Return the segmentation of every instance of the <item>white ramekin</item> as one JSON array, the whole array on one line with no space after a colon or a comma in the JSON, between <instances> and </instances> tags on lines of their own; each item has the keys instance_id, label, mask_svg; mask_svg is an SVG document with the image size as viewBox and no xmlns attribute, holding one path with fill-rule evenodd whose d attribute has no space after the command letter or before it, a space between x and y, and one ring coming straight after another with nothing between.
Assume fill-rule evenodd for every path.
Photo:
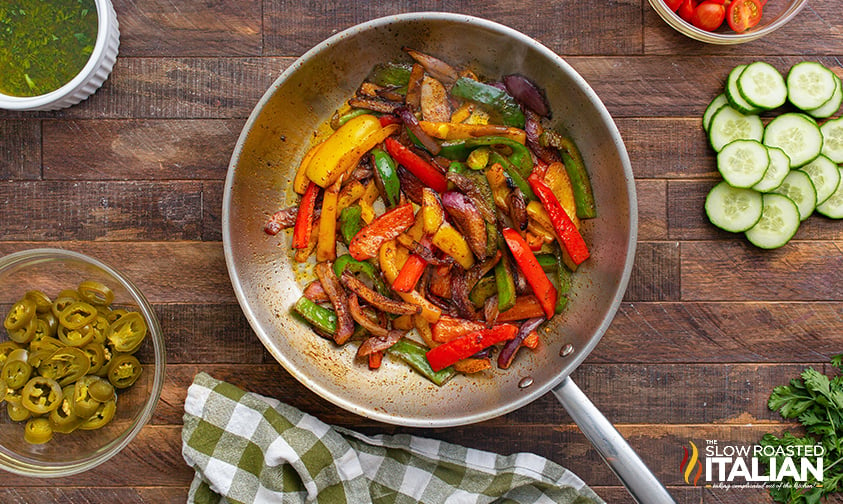
<instances>
[{"instance_id":1,"label":"white ramekin","mask_svg":"<svg viewBox=\"0 0 843 504\"><path fill-rule=\"evenodd\" d=\"M98 17L97 37L93 52L82 70L66 84L54 91L41 95L30 97L18 97L10 96L0 93L0 108L11 110L54 110L68 107L76 104L86 99L99 89L110 74L117 57L119 45L119 28L116 13L110 0L95 0Z\"/></svg>"}]
</instances>

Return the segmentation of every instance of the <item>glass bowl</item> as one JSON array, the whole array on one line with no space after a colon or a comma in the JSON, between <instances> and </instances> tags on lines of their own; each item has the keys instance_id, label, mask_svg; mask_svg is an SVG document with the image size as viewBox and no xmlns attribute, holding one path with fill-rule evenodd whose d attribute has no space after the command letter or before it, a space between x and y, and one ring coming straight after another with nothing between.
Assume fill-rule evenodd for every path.
<instances>
[{"instance_id":1,"label":"glass bowl","mask_svg":"<svg viewBox=\"0 0 843 504\"><path fill-rule=\"evenodd\" d=\"M28 97L12 96L0 93L0 109L24 111L47 110L55 110L70 107L88 98L101 87L110 74L116 61L119 48L119 23L111 0L94 0L97 11L97 35L92 53L83 68L68 82L57 89L44 94Z\"/></svg>"},{"instance_id":2,"label":"glass bowl","mask_svg":"<svg viewBox=\"0 0 843 504\"><path fill-rule=\"evenodd\" d=\"M117 391L117 407L113 420L98 430L77 430L68 434L55 433L51 440L43 444L31 444L24 440L24 422L16 422L9 418L6 403L0 403L0 468L19 475L42 477L55 477L72 475L91 469L108 460L129 444L149 420L158 401L163 387L165 366L165 352L163 334L156 316L143 294L123 275L111 267L95 259L79 253L60 249L43 248L16 252L0 258L0 307L4 321L11 306L29 291L39 290L53 299L61 290L77 288L82 281L91 280L107 285L114 293L113 309L121 308L142 313L148 328L146 339L134 354L142 364L143 370L138 380L128 388ZM0 330L0 342L9 341L9 336L5 328Z\"/></svg>"},{"instance_id":3,"label":"glass bowl","mask_svg":"<svg viewBox=\"0 0 843 504\"><path fill-rule=\"evenodd\" d=\"M761 20L757 25L742 33L736 33L729 28L726 22L718 30L711 32L699 29L681 18L677 13L670 10L663 0L648 0L651 6L665 22L679 32L693 39L707 43L725 45L738 44L756 40L778 29L788 23L806 4L808 0L768 0L764 6Z\"/></svg>"}]
</instances>

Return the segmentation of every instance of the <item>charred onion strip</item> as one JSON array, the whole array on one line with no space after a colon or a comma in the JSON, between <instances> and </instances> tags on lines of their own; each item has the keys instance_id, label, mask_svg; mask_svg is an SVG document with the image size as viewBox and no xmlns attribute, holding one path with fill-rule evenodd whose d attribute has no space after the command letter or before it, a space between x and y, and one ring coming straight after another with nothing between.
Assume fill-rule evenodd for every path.
<instances>
[{"instance_id":1,"label":"charred onion strip","mask_svg":"<svg viewBox=\"0 0 843 504\"><path fill-rule=\"evenodd\" d=\"M450 87L459 77L459 73L455 68L441 60L421 52L405 47L403 50L422 66L433 77L437 79L445 85Z\"/></svg>"},{"instance_id":2,"label":"charred onion strip","mask_svg":"<svg viewBox=\"0 0 843 504\"><path fill-rule=\"evenodd\" d=\"M374 307L384 312L401 315L413 315L421 312L421 308L416 305L388 298L371 289L358 279L349 273L345 271L340 280L344 286Z\"/></svg>"},{"instance_id":3,"label":"charred onion strip","mask_svg":"<svg viewBox=\"0 0 843 504\"><path fill-rule=\"evenodd\" d=\"M394 330L389 330L384 337L374 336L368 338L359 346L357 354L360 357L366 357L374 353L384 351L391 347L405 336L406 331Z\"/></svg>"},{"instance_id":4,"label":"charred onion strip","mask_svg":"<svg viewBox=\"0 0 843 504\"><path fill-rule=\"evenodd\" d=\"M298 206L292 206L275 212L270 218L265 225L264 230L267 234L275 235L282 230L294 226L298 215Z\"/></svg>"},{"instance_id":5,"label":"charred onion strip","mask_svg":"<svg viewBox=\"0 0 843 504\"><path fill-rule=\"evenodd\" d=\"M344 344L352 335L354 331L354 321L350 314L349 309L347 296L339 281L334 273L332 265L330 261L317 263L315 267L315 272L321 283L324 290L334 307L337 318L337 329L333 336L334 341L340 345Z\"/></svg>"},{"instance_id":6,"label":"charred onion strip","mask_svg":"<svg viewBox=\"0 0 843 504\"><path fill-rule=\"evenodd\" d=\"M373 336L385 337L389 331L387 328L380 325L375 322L365 313L363 311L359 304L357 294L351 294L348 299L348 303L351 316L354 320L356 322L369 331Z\"/></svg>"},{"instance_id":7,"label":"charred onion strip","mask_svg":"<svg viewBox=\"0 0 843 504\"><path fill-rule=\"evenodd\" d=\"M412 109L407 106L402 106L395 109L395 113L399 116L404 124L416 137L420 141L427 151L436 156L441 151L441 146L429 135L422 129L419 122Z\"/></svg>"},{"instance_id":8,"label":"charred onion strip","mask_svg":"<svg viewBox=\"0 0 843 504\"><path fill-rule=\"evenodd\" d=\"M312 282L304 289L303 294L306 298L315 303L321 303L330 301L322 285L321 281L317 280Z\"/></svg>"},{"instance_id":9,"label":"charred onion strip","mask_svg":"<svg viewBox=\"0 0 843 504\"><path fill-rule=\"evenodd\" d=\"M498 365L501 369L505 369L509 367L513 361L518 350L522 345L524 341L531 332L536 331L539 326L547 319L544 318L534 318L526 320L522 323L515 338L507 342L498 356Z\"/></svg>"},{"instance_id":10,"label":"charred onion strip","mask_svg":"<svg viewBox=\"0 0 843 504\"><path fill-rule=\"evenodd\" d=\"M349 107L360 108L370 110L376 112L388 114L392 113L396 108L401 106L401 103L375 98L363 98L355 97L348 100Z\"/></svg>"}]
</instances>

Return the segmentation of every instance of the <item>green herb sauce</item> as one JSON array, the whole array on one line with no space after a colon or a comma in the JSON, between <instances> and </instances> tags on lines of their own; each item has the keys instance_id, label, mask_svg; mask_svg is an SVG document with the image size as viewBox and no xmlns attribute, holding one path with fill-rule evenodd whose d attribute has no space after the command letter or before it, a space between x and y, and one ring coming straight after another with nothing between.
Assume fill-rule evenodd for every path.
<instances>
[{"instance_id":1,"label":"green herb sauce","mask_svg":"<svg viewBox=\"0 0 843 504\"><path fill-rule=\"evenodd\" d=\"M40 95L56 90L68 82L82 70L93 51L97 35L98 16L94 0L0 0L0 92L9 96L28 97Z\"/></svg>"}]
</instances>

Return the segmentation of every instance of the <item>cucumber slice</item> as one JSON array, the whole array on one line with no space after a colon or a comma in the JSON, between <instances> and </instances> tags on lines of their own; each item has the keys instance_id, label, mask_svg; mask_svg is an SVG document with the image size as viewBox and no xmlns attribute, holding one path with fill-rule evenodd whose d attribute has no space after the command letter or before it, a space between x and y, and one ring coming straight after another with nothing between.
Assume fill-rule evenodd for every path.
<instances>
[{"instance_id":1,"label":"cucumber slice","mask_svg":"<svg viewBox=\"0 0 843 504\"><path fill-rule=\"evenodd\" d=\"M820 128L823 139L823 145L821 153L836 163L843 163L843 117L827 120Z\"/></svg>"},{"instance_id":2,"label":"cucumber slice","mask_svg":"<svg viewBox=\"0 0 843 504\"><path fill-rule=\"evenodd\" d=\"M840 183L834 193L833 193L822 204L817 207L817 212L827 217L834 219L839 219L843 218L843 183ZM841 175L841 179L843 179L843 167L839 167L838 169Z\"/></svg>"},{"instance_id":3,"label":"cucumber slice","mask_svg":"<svg viewBox=\"0 0 843 504\"><path fill-rule=\"evenodd\" d=\"M836 114L843 103L843 83L841 83L841 79L835 75L835 91L831 99L820 107L806 111L807 113L816 118L827 118Z\"/></svg>"},{"instance_id":4,"label":"cucumber slice","mask_svg":"<svg viewBox=\"0 0 843 504\"><path fill-rule=\"evenodd\" d=\"M823 144L823 138L820 128L812 118L800 113L786 113L776 117L768 123L764 131L763 143L768 146L781 148L790 159L790 168L797 168L813 160L820 154Z\"/></svg>"},{"instance_id":5,"label":"cucumber slice","mask_svg":"<svg viewBox=\"0 0 843 504\"><path fill-rule=\"evenodd\" d=\"M744 115L731 106L727 105L722 107L713 115L710 126L709 133L709 141L714 150L719 152L723 147L734 140L743 139L761 140L764 135L764 126L759 116L755 115Z\"/></svg>"},{"instance_id":6,"label":"cucumber slice","mask_svg":"<svg viewBox=\"0 0 843 504\"><path fill-rule=\"evenodd\" d=\"M817 193L812 181L806 173L798 170L792 170L785 178L781 185L771 193L777 193L786 196L797 205L799 213L800 220L804 221L812 214L816 207L817 197Z\"/></svg>"},{"instance_id":7,"label":"cucumber slice","mask_svg":"<svg viewBox=\"0 0 843 504\"><path fill-rule=\"evenodd\" d=\"M764 110L770 110L781 106L786 102L788 90L783 77L777 69L766 62L756 61L746 66L738 78L736 84L741 96L754 108Z\"/></svg>"},{"instance_id":8,"label":"cucumber slice","mask_svg":"<svg viewBox=\"0 0 843 504\"><path fill-rule=\"evenodd\" d=\"M758 141L740 139L727 144L717 155L717 167L726 182L737 188L749 188L762 180L769 166L770 160L767 148Z\"/></svg>"},{"instance_id":9,"label":"cucumber slice","mask_svg":"<svg viewBox=\"0 0 843 504\"><path fill-rule=\"evenodd\" d=\"M826 201L836 190L840 182L840 173L837 165L828 158L820 154L814 161L803 166L799 170L804 172L808 175L816 190L817 200L815 205L819 205Z\"/></svg>"},{"instance_id":10,"label":"cucumber slice","mask_svg":"<svg viewBox=\"0 0 843 504\"><path fill-rule=\"evenodd\" d=\"M835 90L836 82L836 75L825 66L817 62L801 62L791 67L786 80L788 91L788 99L793 105L802 110L816 109L822 106L832 98Z\"/></svg>"},{"instance_id":11,"label":"cucumber slice","mask_svg":"<svg viewBox=\"0 0 843 504\"><path fill-rule=\"evenodd\" d=\"M734 188L725 181L721 181L710 190L706 198L705 207L706 214L712 224L726 231L733 232L742 232L746 231L755 225L761 217L763 205L761 193L751 189Z\"/></svg>"},{"instance_id":12,"label":"cucumber slice","mask_svg":"<svg viewBox=\"0 0 843 504\"><path fill-rule=\"evenodd\" d=\"M759 112L760 108L753 105L746 100L741 94L738 85L738 81L743 71L746 69L747 65L738 65L731 70L727 78L725 89L725 93L731 106L743 114L755 114Z\"/></svg>"},{"instance_id":13,"label":"cucumber slice","mask_svg":"<svg viewBox=\"0 0 843 504\"><path fill-rule=\"evenodd\" d=\"M724 92L714 98L705 109L702 120L704 130L708 133L711 120L716 112L720 110L723 106L728 104L728 100Z\"/></svg>"},{"instance_id":14,"label":"cucumber slice","mask_svg":"<svg viewBox=\"0 0 843 504\"><path fill-rule=\"evenodd\" d=\"M787 197L776 193L763 194L763 208L760 220L751 228L744 233L747 238L754 246L765 249L773 249L783 246L794 236L800 225L799 211L795 203Z\"/></svg>"},{"instance_id":15,"label":"cucumber slice","mask_svg":"<svg viewBox=\"0 0 843 504\"><path fill-rule=\"evenodd\" d=\"M751 188L760 192L769 192L779 187L787 175L790 171L790 161L786 154L781 149L774 147L766 147L770 158L770 162L767 170L763 178Z\"/></svg>"}]
</instances>

